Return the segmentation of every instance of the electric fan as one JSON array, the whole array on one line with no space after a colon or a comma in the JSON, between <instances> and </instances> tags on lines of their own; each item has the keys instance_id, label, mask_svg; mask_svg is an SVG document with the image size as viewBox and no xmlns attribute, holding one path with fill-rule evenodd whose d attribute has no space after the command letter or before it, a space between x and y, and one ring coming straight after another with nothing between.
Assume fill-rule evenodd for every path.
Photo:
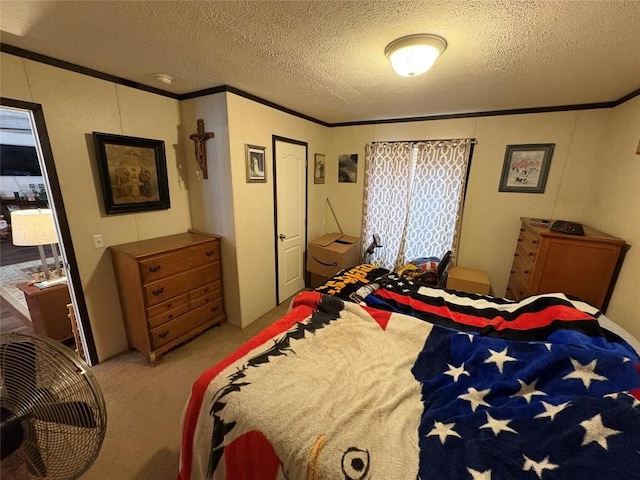
<instances>
[{"instance_id":1,"label":"electric fan","mask_svg":"<svg viewBox=\"0 0 640 480\"><path fill-rule=\"evenodd\" d=\"M103 395L89 367L71 350L60 343L38 335L10 333L0 335L0 408L1 426L0 435L1 479L76 479L90 467L97 456L106 431L106 410Z\"/></svg>"}]
</instances>

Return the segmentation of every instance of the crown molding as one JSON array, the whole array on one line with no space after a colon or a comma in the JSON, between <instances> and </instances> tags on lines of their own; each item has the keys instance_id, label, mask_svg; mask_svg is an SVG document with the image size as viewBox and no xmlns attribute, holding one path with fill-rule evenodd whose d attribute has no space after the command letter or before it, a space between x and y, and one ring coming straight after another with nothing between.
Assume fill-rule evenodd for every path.
<instances>
[{"instance_id":1,"label":"crown molding","mask_svg":"<svg viewBox=\"0 0 640 480\"><path fill-rule=\"evenodd\" d=\"M540 113L613 108L640 95L640 89L635 90L616 100L605 102L541 107L444 114L410 117L329 123L280 105L237 88L227 85L219 86L183 94L178 94L146 85L68 62L6 44L0 42L0 52L6 53L104 80L163 96L175 99L179 101L225 92L231 93L294 116L329 128L336 127L370 125L469 118Z\"/></svg>"}]
</instances>

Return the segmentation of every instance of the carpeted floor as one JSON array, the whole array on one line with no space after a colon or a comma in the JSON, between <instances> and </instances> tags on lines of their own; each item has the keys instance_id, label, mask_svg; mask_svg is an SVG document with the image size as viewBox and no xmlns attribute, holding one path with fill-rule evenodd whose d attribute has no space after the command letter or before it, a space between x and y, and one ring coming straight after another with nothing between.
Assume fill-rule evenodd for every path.
<instances>
[{"instance_id":1,"label":"carpeted floor","mask_svg":"<svg viewBox=\"0 0 640 480\"><path fill-rule=\"evenodd\" d=\"M285 314L291 301L286 301L243 330L229 324L210 329L192 341L166 354L155 367L149 367L142 355L134 351L123 353L92 368L105 397L107 408L107 433L100 453L94 465L79 479L84 480L176 480L178 471L180 444L180 422L183 409L187 401L193 381L205 370L233 352L236 348Z\"/></svg>"}]
</instances>

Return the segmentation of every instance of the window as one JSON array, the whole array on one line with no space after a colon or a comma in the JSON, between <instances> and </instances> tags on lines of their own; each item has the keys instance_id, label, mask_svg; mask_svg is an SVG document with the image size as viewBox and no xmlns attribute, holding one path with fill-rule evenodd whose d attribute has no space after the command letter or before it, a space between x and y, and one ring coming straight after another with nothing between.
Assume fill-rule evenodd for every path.
<instances>
[{"instance_id":1,"label":"window","mask_svg":"<svg viewBox=\"0 0 640 480\"><path fill-rule=\"evenodd\" d=\"M394 269L416 258L432 256L441 256L448 250L452 250L452 259L455 264L467 174L473 142L470 138L459 140L408 142L378 142L367 145L366 154L363 212L363 245L374 234L380 235L383 248L376 249L367 261L389 269Z\"/></svg>"}]
</instances>

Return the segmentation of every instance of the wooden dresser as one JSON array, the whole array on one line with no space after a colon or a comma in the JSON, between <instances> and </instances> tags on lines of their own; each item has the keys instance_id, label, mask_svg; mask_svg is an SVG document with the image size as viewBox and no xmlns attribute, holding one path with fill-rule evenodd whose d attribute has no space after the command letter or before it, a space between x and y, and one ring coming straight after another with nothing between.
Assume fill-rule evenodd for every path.
<instances>
[{"instance_id":1,"label":"wooden dresser","mask_svg":"<svg viewBox=\"0 0 640 480\"><path fill-rule=\"evenodd\" d=\"M518 300L530 295L560 292L576 297L604 311L608 304L626 245L624 241L584 225L585 236L577 236L553 232L546 227L532 225L529 218L521 218L522 223L517 241L506 294L507 298Z\"/></svg>"},{"instance_id":2,"label":"wooden dresser","mask_svg":"<svg viewBox=\"0 0 640 480\"><path fill-rule=\"evenodd\" d=\"M207 328L225 321L222 290L219 237L189 232L110 247L129 345L144 354L153 365L162 354L201 333Z\"/></svg>"}]
</instances>

